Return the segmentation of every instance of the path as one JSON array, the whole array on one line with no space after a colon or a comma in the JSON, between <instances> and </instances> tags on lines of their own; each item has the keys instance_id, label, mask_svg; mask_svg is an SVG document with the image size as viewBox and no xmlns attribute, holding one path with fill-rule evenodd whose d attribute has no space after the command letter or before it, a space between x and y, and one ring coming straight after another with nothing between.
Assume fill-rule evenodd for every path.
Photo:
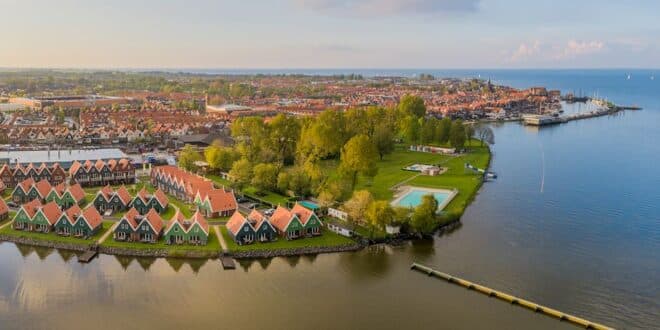
<instances>
[{"instance_id":1,"label":"path","mask_svg":"<svg viewBox=\"0 0 660 330\"><path fill-rule=\"evenodd\" d=\"M12 220L8 222L7 223L0 226L0 230L3 229L8 226L12 224L13 222L13 220Z\"/></svg>"},{"instance_id":2,"label":"path","mask_svg":"<svg viewBox=\"0 0 660 330\"><path fill-rule=\"evenodd\" d=\"M114 231L115 227L119 224L118 223L114 223L111 227L102 237L97 240L96 244L99 245L103 243Z\"/></svg>"},{"instance_id":3,"label":"path","mask_svg":"<svg viewBox=\"0 0 660 330\"><path fill-rule=\"evenodd\" d=\"M227 252L228 250L227 245L224 239L223 234L222 236L218 225L214 225L213 228L218 238L223 252Z\"/></svg>"}]
</instances>

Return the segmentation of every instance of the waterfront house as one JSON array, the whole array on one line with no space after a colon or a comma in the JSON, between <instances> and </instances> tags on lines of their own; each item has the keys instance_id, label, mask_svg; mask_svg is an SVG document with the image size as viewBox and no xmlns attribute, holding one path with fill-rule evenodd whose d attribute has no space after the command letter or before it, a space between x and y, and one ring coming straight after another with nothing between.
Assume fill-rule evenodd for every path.
<instances>
[{"instance_id":1,"label":"waterfront house","mask_svg":"<svg viewBox=\"0 0 660 330\"><path fill-rule=\"evenodd\" d=\"M292 212L286 208L279 205L270 218L270 222L277 231L279 235L288 239L295 239L299 238L303 235L304 231L304 227L297 214Z\"/></svg>"},{"instance_id":2,"label":"waterfront house","mask_svg":"<svg viewBox=\"0 0 660 330\"><path fill-rule=\"evenodd\" d=\"M309 209L298 203L296 203L292 209L291 212L297 215L301 222L303 226L304 234L307 236L316 236L321 235L321 229L323 225L322 221L318 217L315 212Z\"/></svg>"},{"instance_id":3,"label":"waterfront house","mask_svg":"<svg viewBox=\"0 0 660 330\"><path fill-rule=\"evenodd\" d=\"M148 193L147 188L142 188L136 195L130 203L129 206L135 208L140 214L144 214L148 213L150 209L155 209L157 213L162 213L167 207L169 202L167 197L162 190L158 189L152 194Z\"/></svg>"},{"instance_id":4,"label":"waterfront house","mask_svg":"<svg viewBox=\"0 0 660 330\"><path fill-rule=\"evenodd\" d=\"M47 180L43 179L35 183L31 186L28 192L27 196L28 200L32 200L37 199L44 203L48 194L49 194L52 189L52 186Z\"/></svg>"},{"instance_id":5,"label":"waterfront house","mask_svg":"<svg viewBox=\"0 0 660 330\"><path fill-rule=\"evenodd\" d=\"M122 211L127 209L131 201L130 194L126 188L123 185L114 192L110 186L104 187L98 191L93 201L94 207L101 213L108 211L115 212Z\"/></svg>"},{"instance_id":6,"label":"waterfront house","mask_svg":"<svg viewBox=\"0 0 660 330\"><path fill-rule=\"evenodd\" d=\"M197 192L194 202L199 210L204 213L207 217L212 218L231 216L237 210L238 204L233 191L226 191L223 189L213 189L206 191L201 191Z\"/></svg>"},{"instance_id":7,"label":"waterfront house","mask_svg":"<svg viewBox=\"0 0 660 330\"><path fill-rule=\"evenodd\" d=\"M74 205L81 205L84 203L86 195L83 189L79 184L75 184L67 187L65 183L61 183L51 189L50 193L46 196L46 202L54 201L63 209L67 209Z\"/></svg>"},{"instance_id":8,"label":"waterfront house","mask_svg":"<svg viewBox=\"0 0 660 330\"><path fill-rule=\"evenodd\" d=\"M140 215L138 211L134 208L131 208L121 219L115 229L113 236L116 241L140 242L149 243L154 243L158 241L163 231L163 221L155 210L151 209L146 215Z\"/></svg>"},{"instance_id":9,"label":"waterfront house","mask_svg":"<svg viewBox=\"0 0 660 330\"><path fill-rule=\"evenodd\" d=\"M254 230L256 239L260 242L267 242L271 241L276 240L277 236L277 230L273 226L268 218L263 214L255 209L253 209L247 217L248 223L249 221Z\"/></svg>"},{"instance_id":10,"label":"waterfront house","mask_svg":"<svg viewBox=\"0 0 660 330\"><path fill-rule=\"evenodd\" d=\"M60 217L62 212L56 203L52 202L42 205L39 200L35 199L21 206L21 208L16 215L14 219L13 229L49 233L57 221Z\"/></svg>"},{"instance_id":11,"label":"waterfront house","mask_svg":"<svg viewBox=\"0 0 660 330\"><path fill-rule=\"evenodd\" d=\"M4 199L0 199L0 221L3 221L7 219L9 214L9 209Z\"/></svg>"},{"instance_id":12,"label":"waterfront house","mask_svg":"<svg viewBox=\"0 0 660 330\"><path fill-rule=\"evenodd\" d=\"M99 232L102 228L103 218L94 207L90 206L83 210L82 211L78 205L73 205L61 214L60 218L54 226L54 230L58 235L68 236L72 235L81 238L88 238Z\"/></svg>"},{"instance_id":13,"label":"waterfront house","mask_svg":"<svg viewBox=\"0 0 660 330\"><path fill-rule=\"evenodd\" d=\"M256 235L255 230L245 216L238 211L235 211L226 224L227 231L233 240L239 245L250 244L254 242Z\"/></svg>"},{"instance_id":14,"label":"waterfront house","mask_svg":"<svg viewBox=\"0 0 660 330\"><path fill-rule=\"evenodd\" d=\"M56 163L49 167L43 162L39 167L35 167L31 162L25 166L18 164L12 169L7 163L0 167L0 179L6 187L14 187L19 183L28 178L32 178L34 181L47 180L53 185L60 184L66 180L66 173L62 167L57 163Z\"/></svg>"},{"instance_id":15,"label":"waterfront house","mask_svg":"<svg viewBox=\"0 0 660 330\"><path fill-rule=\"evenodd\" d=\"M178 210L174 217L170 221L163 235L164 239L167 244L182 244L203 245L207 244L210 232L208 223L202 214L198 211L190 219L186 219Z\"/></svg>"}]
</instances>

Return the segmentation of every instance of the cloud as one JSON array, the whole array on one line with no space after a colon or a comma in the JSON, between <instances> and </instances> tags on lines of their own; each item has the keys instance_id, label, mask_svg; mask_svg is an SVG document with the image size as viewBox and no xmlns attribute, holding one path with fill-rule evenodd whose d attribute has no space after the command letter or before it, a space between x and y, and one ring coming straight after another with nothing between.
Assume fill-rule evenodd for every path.
<instances>
[{"instance_id":1,"label":"cloud","mask_svg":"<svg viewBox=\"0 0 660 330\"><path fill-rule=\"evenodd\" d=\"M531 43L521 43L518 48L511 53L509 57L509 61L515 62L525 60L535 56L541 52L541 42L537 40Z\"/></svg>"},{"instance_id":2,"label":"cloud","mask_svg":"<svg viewBox=\"0 0 660 330\"><path fill-rule=\"evenodd\" d=\"M597 53L601 51L605 48L605 43L601 41L582 41L570 40L556 56L557 59L563 59L574 58L580 56L592 54Z\"/></svg>"},{"instance_id":3,"label":"cloud","mask_svg":"<svg viewBox=\"0 0 660 330\"><path fill-rule=\"evenodd\" d=\"M338 14L379 15L397 15L401 14L414 15L444 14L455 13L469 13L477 11L481 0L292 0L299 6L303 8L320 12L328 12Z\"/></svg>"}]
</instances>

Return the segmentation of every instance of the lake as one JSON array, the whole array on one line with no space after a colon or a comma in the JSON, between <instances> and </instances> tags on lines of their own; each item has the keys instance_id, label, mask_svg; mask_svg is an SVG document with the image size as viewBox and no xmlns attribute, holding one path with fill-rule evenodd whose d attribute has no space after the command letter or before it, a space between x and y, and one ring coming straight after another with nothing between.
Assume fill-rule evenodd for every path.
<instances>
[{"instance_id":1,"label":"lake","mask_svg":"<svg viewBox=\"0 0 660 330\"><path fill-rule=\"evenodd\" d=\"M660 324L660 174L657 170L660 159L660 82L649 79L650 70L581 70L412 71L400 70L404 75L425 72L441 76L477 76L521 88L538 85L589 95L597 94L620 104L637 104L645 109L538 129L513 123L495 125L492 168L499 178L484 185L474 203L466 210L461 227L431 241L412 242L403 247L372 247L361 252L241 262L236 271L223 271L217 260L140 259L102 256L87 265L79 264L70 252L19 246L9 243L0 243L0 329L63 329L93 327L97 329L267 328L274 329L405 329L542 329L573 328L567 324L409 270L410 263L419 262L449 273L600 323L624 329L651 329Z\"/></svg>"}]
</instances>

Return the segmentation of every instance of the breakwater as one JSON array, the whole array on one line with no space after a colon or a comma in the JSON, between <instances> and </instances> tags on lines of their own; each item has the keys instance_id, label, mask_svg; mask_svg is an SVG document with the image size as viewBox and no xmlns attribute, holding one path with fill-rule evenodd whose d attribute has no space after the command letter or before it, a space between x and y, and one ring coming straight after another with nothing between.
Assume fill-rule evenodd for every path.
<instances>
[{"instance_id":1,"label":"breakwater","mask_svg":"<svg viewBox=\"0 0 660 330\"><path fill-rule=\"evenodd\" d=\"M499 291L441 272L420 264L412 263L411 269L427 274L427 275L443 279L451 283L459 285L471 290L477 291L490 297L494 297L507 302L527 308L535 312L554 317L560 320L569 322L576 325L581 326L587 329L608 330L614 329L604 325L589 321L585 319L561 312L557 310Z\"/></svg>"}]
</instances>

